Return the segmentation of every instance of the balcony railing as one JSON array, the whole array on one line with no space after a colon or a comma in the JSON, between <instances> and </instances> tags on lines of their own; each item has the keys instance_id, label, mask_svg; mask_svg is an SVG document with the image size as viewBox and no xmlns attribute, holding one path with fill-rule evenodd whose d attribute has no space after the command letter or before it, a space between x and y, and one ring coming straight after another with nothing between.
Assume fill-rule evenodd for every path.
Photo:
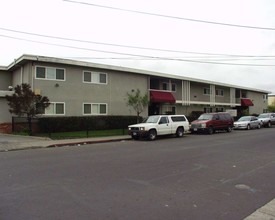
<instances>
[{"instance_id":1,"label":"balcony railing","mask_svg":"<svg viewBox=\"0 0 275 220\"><path fill-rule=\"evenodd\" d=\"M0 97L5 97L7 95L11 95L15 92L14 91L2 90L0 90L0 91Z\"/></svg>"}]
</instances>

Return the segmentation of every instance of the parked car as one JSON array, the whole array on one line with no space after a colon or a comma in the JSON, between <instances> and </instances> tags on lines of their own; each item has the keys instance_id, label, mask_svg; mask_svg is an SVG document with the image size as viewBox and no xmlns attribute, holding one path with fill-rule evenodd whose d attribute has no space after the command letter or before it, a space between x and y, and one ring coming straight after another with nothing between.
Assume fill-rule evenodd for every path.
<instances>
[{"instance_id":1,"label":"parked car","mask_svg":"<svg viewBox=\"0 0 275 220\"><path fill-rule=\"evenodd\" d=\"M231 132L233 128L233 125L234 121L232 117L229 113L223 112L219 112L221 113L206 113L202 114L199 118L191 123L190 129L191 133L202 132L207 132L208 134L212 134L216 131L221 130L225 130L229 132Z\"/></svg>"},{"instance_id":2,"label":"parked car","mask_svg":"<svg viewBox=\"0 0 275 220\"><path fill-rule=\"evenodd\" d=\"M234 123L234 129L245 129L250 130L252 128L256 128L260 129L261 127L261 122L257 117L253 116L244 116L240 118L239 119L239 120L235 122Z\"/></svg>"},{"instance_id":3,"label":"parked car","mask_svg":"<svg viewBox=\"0 0 275 220\"><path fill-rule=\"evenodd\" d=\"M141 137L145 137L149 139L150 140L154 140L159 135L165 135L174 134L178 137L182 137L184 134L188 132L189 128L189 122L185 115L152 115L154 116L149 116L145 122L143 123L128 126L128 134L132 136L133 139L138 139Z\"/></svg>"},{"instance_id":4,"label":"parked car","mask_svg":"<svg viewBox=\"0 0 275 220\"><path fill-rule=\"evenodd\" d=\"M274 125L275 123L275 113L262 113L264 114L260 114L258 117L259 121L260 120L262 124L262 126L267 127L269 127L270 129L271 125Z\"/></svg>"}]
</instances>

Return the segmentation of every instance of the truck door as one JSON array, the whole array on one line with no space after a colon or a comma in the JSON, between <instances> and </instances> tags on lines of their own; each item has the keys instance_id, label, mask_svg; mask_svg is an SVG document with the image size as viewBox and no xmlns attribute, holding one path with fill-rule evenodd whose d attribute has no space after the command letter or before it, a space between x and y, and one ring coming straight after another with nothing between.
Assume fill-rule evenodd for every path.
<instances>
[{"instance_id":1,"label":"truck door","mask_svg":"<svg viewBox=\"0 0 275 220\"><path fill-rule=\"evenodd\" d=\"M157 132L159 135L170 134L171 132L171 126L169 122L169 120L167 116L162 116L159 121L158 125L157 126Z\"/></svg>"}]
</instances>

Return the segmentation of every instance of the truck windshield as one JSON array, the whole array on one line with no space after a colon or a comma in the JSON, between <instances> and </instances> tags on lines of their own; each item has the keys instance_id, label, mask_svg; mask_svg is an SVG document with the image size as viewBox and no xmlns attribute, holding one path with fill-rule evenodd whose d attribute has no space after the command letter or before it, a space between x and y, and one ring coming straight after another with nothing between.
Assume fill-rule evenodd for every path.
<instances>
[{"instance_id":1,"label":"truck windshield","mask_svg":"<svg viewBox=\"0 0 275 220\"><path fill-rule=\"evenodd\" d=\"M211 120L213 115L207 114L203 114L197 119L200 120Z\"/></svg>"},{"instance_id":2,"label":"truck windshield","mask_svg":"<svg viewBox=\"0 0 275 220\"><path fill-rule=\"evenodd\" d=\"M159 119L160 116L149 116L145 122L148 123L157 123Z\"/></svg>"}]
</instances>

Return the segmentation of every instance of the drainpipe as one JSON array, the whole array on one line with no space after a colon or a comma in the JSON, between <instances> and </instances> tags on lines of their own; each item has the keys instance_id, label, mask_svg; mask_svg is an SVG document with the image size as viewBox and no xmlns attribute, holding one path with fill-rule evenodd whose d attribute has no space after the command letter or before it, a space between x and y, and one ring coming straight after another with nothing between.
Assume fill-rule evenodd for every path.
<instances>
[{"instance_id":1,"label":"drainpipe","mask_svg":"<svg viewBox=\"0 0 275 220\"><path fill-rule=\"evenodd\" d=\"M23 82L23 66L21 66L21 85Z\"/></svg>"}]
</instances>

